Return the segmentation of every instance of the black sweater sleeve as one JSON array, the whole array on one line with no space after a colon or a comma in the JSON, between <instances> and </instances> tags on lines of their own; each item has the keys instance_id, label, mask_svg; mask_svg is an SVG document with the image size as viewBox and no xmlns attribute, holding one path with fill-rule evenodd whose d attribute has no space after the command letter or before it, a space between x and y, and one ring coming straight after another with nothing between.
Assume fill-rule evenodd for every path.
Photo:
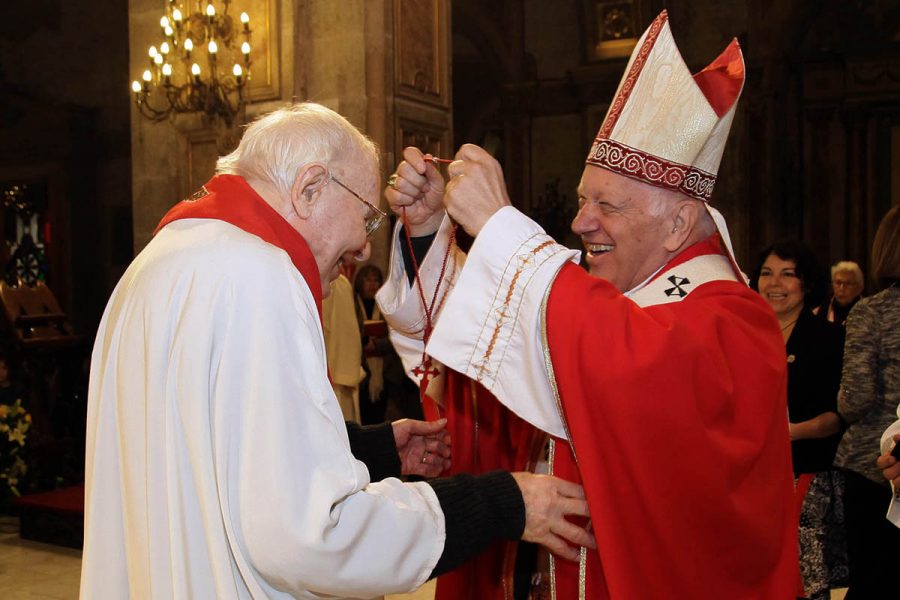
<instances>
[{"instance_id":1,"label":"black sweater sleeve","mask_svg":"<svg viewBox=\"0 0 900 600\"><path fill-rule=\"evenodd\" d=\"M412 246L415 257L415 264L421 265L437 234L436 232L430 235L419 237L411 237ZM415 277L415 271L412 258L409 247L405 240L405 233L402 227L400 231L401 252L407 277L410 284L414 283Z\"/></svg>"},{"instance_id":2,"label":"black sweater sleeve","mask_svg":"<svg viewBox=\"0 0 900 600\"><path fill-rule=\"evenodd\" d=\"M401 465L391 423L387 423L376 425L364 426L348 421L346 425L352 454L366 465L369 471L371 481L378 481L390 477L401 477Z\"/></svg>"},{"instance_id":3,"label":"black sweater sleeve","mask_svg":"<svg viewBox=\"0 0 900 600\"><path fill-rule=\"evenodd\" d=\"M434 490L444 514L446 538L443 552L430 577L436 577L449 571L484 551L491 543L499 539L516 540L521 537L525 526L525 505L518 485L510 473L505 471L494 471L483 475L475 476L463 474L428 482Z\"/></svg>"}]
</instances>

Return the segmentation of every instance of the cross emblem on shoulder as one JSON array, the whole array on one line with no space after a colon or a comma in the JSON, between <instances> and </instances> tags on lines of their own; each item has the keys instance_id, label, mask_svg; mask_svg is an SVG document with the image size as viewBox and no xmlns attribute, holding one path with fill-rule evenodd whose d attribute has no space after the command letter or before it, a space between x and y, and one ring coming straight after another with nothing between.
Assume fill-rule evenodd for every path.
<instances>
[{"instance_id":1,"label":"cross emblem on shoulder","mask_svg":"<svg viewBox=\"0 0 900 600\"><path fill-rule=\"evenodd\" d=\"M209 195L209 193L205 186L201 186L201 188L197 191L187 198L183 200L184 202L193 203Z\"/></svg>"},{"instance_id":2,"label":"cross emblem on shoulder","mask_svg":"<svg viewBox=\"0 0 900 600\"><path fill-rule=\"evenodd\" d=\"M673 284L673 287L665 289L664 292L668 297L677 296L681 298L687 295L688 292L682 287L690 284L690 282L687 278L674 275L667 277L667 280Z\"/></svg>"}]
</instances>

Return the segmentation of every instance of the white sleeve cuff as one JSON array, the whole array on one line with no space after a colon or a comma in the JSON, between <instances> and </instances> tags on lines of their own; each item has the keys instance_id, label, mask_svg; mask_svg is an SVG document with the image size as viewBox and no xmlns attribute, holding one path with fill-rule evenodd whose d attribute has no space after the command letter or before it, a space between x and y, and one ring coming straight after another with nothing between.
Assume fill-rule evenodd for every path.
<instances>
[{"instance_id":1,"label":"white sleeve cuff","mask_svg":"<svg viewBox=\"0 0 900 600\"><path fill-rule=\"evenodd\" d=\"M446 365L478 381L512 411L535 426L556 436L567 438L550 379L549 350L545 347L542 323L543 302L558 272L567 261L579 261L580 253L556 243L533 221L512 207L505 207L493 215L476 238L453 293L448 298L439 323L429 343L428 352Z\"/></svg>"},{"instance_id":2,"label":"white sleeve cuff","mask_svg":"<svg viewBox=\"0 0 900 600\"><path fill-rule=\"evenodd\" d=\"M407 243L404 235L400 232L402 224L399 220L393 231L392 246L387 277L384 284L375 296L382 314L390 327L390 338L408 374L421 361L423 350L423 336L426 324L426 316L418 286L415 282L410 286L402 256L401 245ZM419 275L426 300L430 304L435 296L435 289L439 290L439 296L435 302L432 317L436 322L449 292L452 288L466 257L454 243L447 255L453 221L445 217L425 258L419 266Z\"/></svg>"}]
</instances>

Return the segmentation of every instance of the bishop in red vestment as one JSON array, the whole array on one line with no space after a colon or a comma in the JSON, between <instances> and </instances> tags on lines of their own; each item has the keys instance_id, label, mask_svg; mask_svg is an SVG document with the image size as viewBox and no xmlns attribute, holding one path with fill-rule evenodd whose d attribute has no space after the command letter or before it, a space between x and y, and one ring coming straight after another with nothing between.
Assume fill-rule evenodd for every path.
<instances>
[{"instance_id":1,"label":"bishop in red vestment","mask_svg":"<svg viewBox=\"0 0 900 600\"><path fill-rule=\"evenodd\" d=\"M679 54L664 11L640 39L592 148L578 189L579 211L571 227L582 237L589 274L576 266L579 253L559 245L536 224L510 206L500 165L478 146L464 145L451 166L445 190L417 150L408 148L387 197L395 210L434 208L434 196L441 196L450 216L476 238L463 268L446 274L450 291L427 349L431 356L483 385L518 416L553 435L550 464L553 474L584 483L598 549L583 549L578 563L552 560L552 587L556 599L787 599L796 597L799 576L786 403L786 357L777 322L769 307L749 289L734 259L724 218L708 204L744 78L744 64L736 40L703 71L691 76Z\"/></svg>"}]
</instances>

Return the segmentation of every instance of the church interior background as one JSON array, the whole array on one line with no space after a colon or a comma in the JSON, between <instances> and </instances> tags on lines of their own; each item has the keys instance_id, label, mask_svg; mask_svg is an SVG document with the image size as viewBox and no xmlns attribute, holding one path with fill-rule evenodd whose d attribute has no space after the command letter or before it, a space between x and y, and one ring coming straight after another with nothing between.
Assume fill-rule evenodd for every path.
<instances>
[{"instance_id":1,"label":"church interior background","mask_svg":"<svg viewBox=\"0 0 900 600\"><path fill-rule=\"evenodd\" d=\"M148 65L147 47L157 41L166 0L29 1L4 3L0 11L0 181L5 206L0 212L3 317L0 350L33 417L27 453L29 472L18 485L24 495L76 485L82 478L86 376L92 339L110 291L170 205L192 193L211 176L215 158L234 147L243 122L293 99L319 101L348 117L383 148L383 171L389 173L405 145L417 145L448 158L462 142L486 146L503 164L512 201L566 244L578 245L567 229L576 207L575 191L586 154L638 35L661 9L668 9L674 34L689 67L698 70L738 36L749 72L712 201L727 217L739 262L747 268L762 247L778 238L799 237L810 244L824 264L854 259L866 270L875 227L884 212L900 202L900 0L341 0L233 0L231 12L252 15L252 76L245 91L248 102L231 126L199 113L179 114L155 123L139 112L130 85ZM372 262L386 266L388 233L385 227L374 240ZM62 531L60 543L78 546L79 521L66 530L57 520L51 529ZM29 301L16 292L20 286L38 290Z\"/></svg>"}]
</instances>

